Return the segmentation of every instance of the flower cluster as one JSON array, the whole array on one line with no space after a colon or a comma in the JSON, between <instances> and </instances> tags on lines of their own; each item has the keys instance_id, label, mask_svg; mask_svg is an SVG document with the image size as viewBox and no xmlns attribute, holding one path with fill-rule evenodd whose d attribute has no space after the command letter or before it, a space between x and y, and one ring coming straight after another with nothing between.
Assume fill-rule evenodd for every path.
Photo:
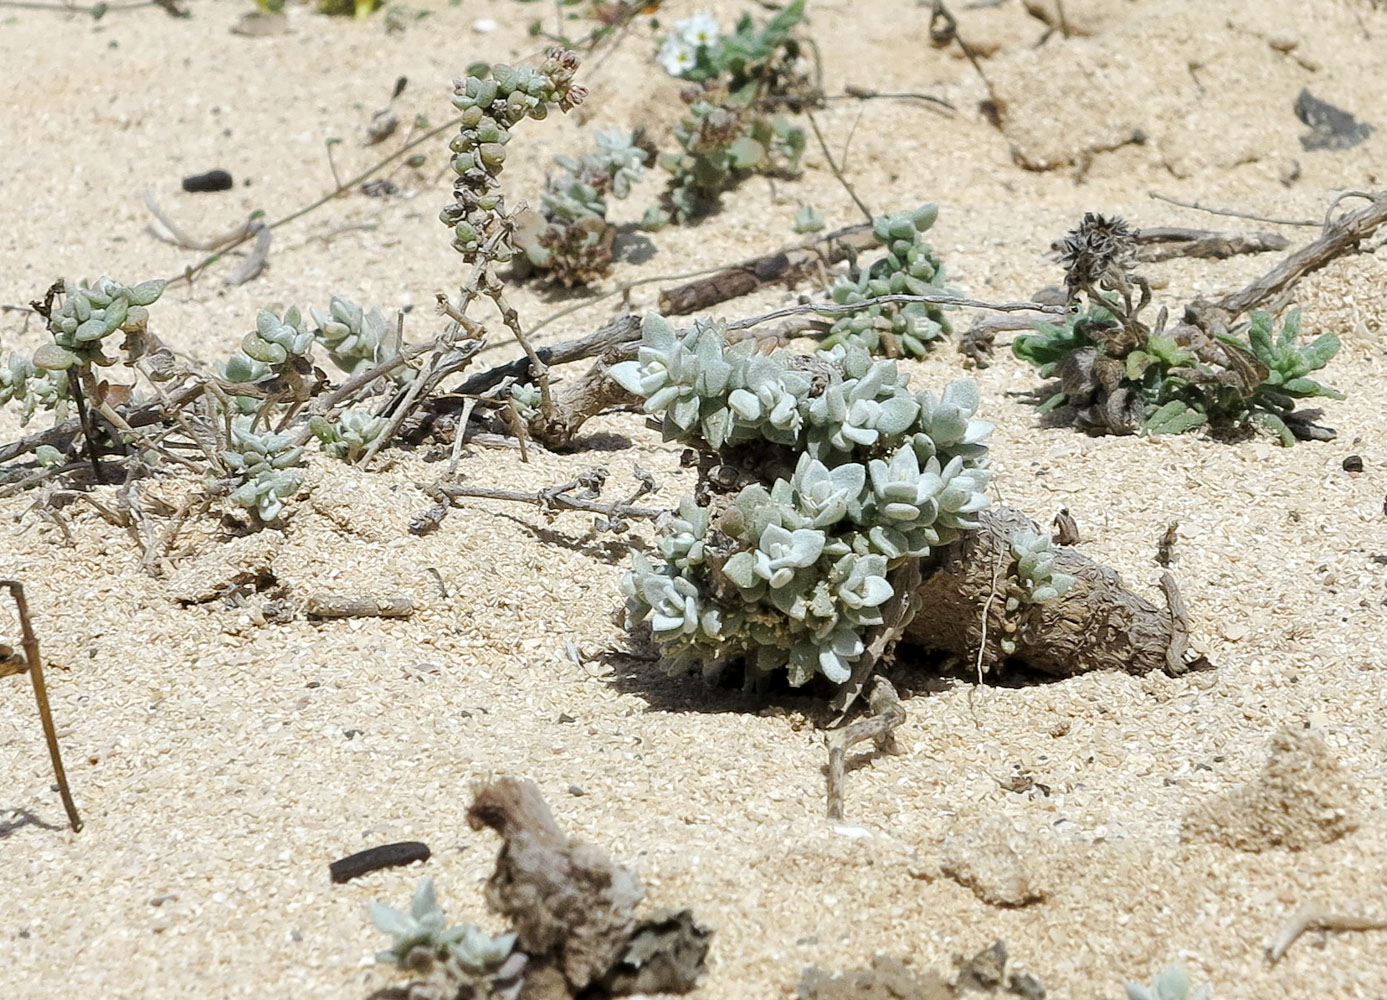
<instances>
[{"instance_id":1,"label":"flower cluster","mask_svg":"<svg viewBox=\"0 0 1387 1000\"><path fill-rule=\"evenodd\" d=\"M726 502L701 507L689 496L662 526L659 566L637 553L624 586L632 622L648 620L673 672L698 664L713 674L734 658L747 662L749 682L783 668L795 686L820 673L834 684L847 681L867 629L883 621L881 608L894 594L892 570L975 527L975 513L986 506L988 424L974 417L979 400L972 382L954 382L940 395L912 393L893 361L875 360L859 345L843 345L810 358L755 353L749 341L728 347L723 323L701 322L682 334L656 315L647 317L637 360L613 366L612 375L663 420L665 437L714 447L730 461L750 448L761 468L793 468L793 472L747 485Z\"/></svg>"},{"instance_id":2,"label":"flower cluster","mask_svg":"<svg viewBox=\"0 0 1387 1000\"><path fill-rule=\"evenodd\" d=\"M795 0L759 28L748 13L739 18L732 32L724 32L708 12L700 12L689 18L675 23L673 32L661 39L658 60L670 75L694 82L723 81L735 92L753 83L759 91L781 93L786 85L797 86L803 82L791 66L799 57L799 45L791 33L804 17L806 0Z\"/></svg>"},{"instance_id":3,"label":"flower cluster","mask_svg":"<svg viewBox=\"0 0 1387 1000\"><path fill-rule=\"evenodd\" d=\"M701 11L689 18L675 23L673 32L663 38L658 57L660 63L671 76L682 77L695 69L701 58L705 63L709 62L709 50L720 38L721 32L716 20L707 11Z\"/></svg>"}]
</instances>

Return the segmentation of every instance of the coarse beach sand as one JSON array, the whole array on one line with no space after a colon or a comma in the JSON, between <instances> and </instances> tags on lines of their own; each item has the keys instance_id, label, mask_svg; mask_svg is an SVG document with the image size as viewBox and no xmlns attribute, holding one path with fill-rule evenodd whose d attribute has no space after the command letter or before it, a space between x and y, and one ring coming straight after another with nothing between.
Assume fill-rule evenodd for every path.
<instances>
[{"instance_id":1,"label":"coarse beach sand","mask_svg":"<svg viewBox=\"0 0 1387 1000\"><path fill-rule=\"evenodd\" d=\"M907 713L897 756L876 756L849 770L845 824L824 820L824 706L805 696L756 697L673 677L632 656L614 613L628 548L578 513L548 517L526 505L469 500L424 538L406 530L444 466L406 449L370 473L312 453L306 491L278 529L232 543L214 514L187 523L160 578L142 571L140 544L97 509L118 504L119 486L100 487L44 518L36 490L0 498L0 576L26 583L69 777L86 829L67 831L26 677L0 681L0 996L363 998L401 975L372 957L387 941L366 919L368 901L405 905L419 877L431 873L450 917L501 929L481 897L498 842L462 819L476 781L499 773L535 780L564 829L639 870L650 906L688 906L714 930L705 1000L790 996L804 968L855 969L882 953L940 973L998 939L1052 997L1109 998L1178 959L1219 998L1387 998L1387 930L1305 935L1273 967L1264 946L1301 904L1387 919L1387 353L1387 257L1379 237L1297 287L1307 334L1337 331L1344 345L1321 378L1348 396L1322 405L1336 440L1281 449L1270 438L1094 438L1036 417L1036 374L1001 346L991 367L971 371L948 344L904 367L917 387L978 379L1001 498L1046 525L1062 506L1078 521L1084 551L1158 602L1157 541L1178 521L1172 571L1190 609L1193 643L1218 669L1178 678L1099 674L1044 685L982 685L906 649L897 664ZM1299 247L1319 229L1208 215L1148 195L1316 224L1339 193L1387 188L1387 9L1366 0L1065 0L1072 38L1051 34L1015 0L953 7L1007 113L999 131L977 111L988 92L957 46L931 47L928 4L811 0L808 22L830 95L849 85L947 98L956 114L920 99L832 100L815 118L861 200L878 212L940 203L933 239L960 290L979 299L1017 300L1061 279L1048 247L1087 211L1121 214L1135 225L1280 232ZM0 7L0 347L30 353L45 335L24 307L55 279L173 277L206 255L155 239L144 193L198 239L234 228L253 210L282 218L334 188L326 143L344 180L399 146L416 116L446 123L450 80L474 62L531 60L542 47L526 24L556 25L554 5L476 0L399 9L403 30L291 9L285 34L232 34L250 1L189 0L184 20L153 6L89 15ZM183 357L204 364L232 353L262 307L325 306L334 293L406 318L406 338L426 341L441 327L431 305L464 277L436 213L448 199L445 134L421 146L423 167L398 166L389 198L351 192L276 230L265 274L230 287L231 258L171 287L152 309L151 328ZM598 287L734 262L787 244L798 206L812 202L838 227L861 220L812 138L798 180L746 179L704 223L622 238L628 258ZM643 126L668 149L682 87L655 63L656 32L644 19L579 71L592 94L579 112L518 127L504 177L512 201L536 201L552 156L585 148L594 128ZM694 476L637 414L593 419L574 454L472 447L459 468L469 483L534 491L603 464L614 496L649 469L670 508ZM407 595L418 609L408 620L264 621L265 594L189 603L247 568L293 595ZM1262 255L1145 266L1168 307L1242 287L1277 261ZM596 330L622 303L527 285L511 293L527 325L578 304L535 336L551 344ZM1379 128L1351 149L1306 151L1293 107L1302 88ZM332 885L330 860L400 839L428 842L430 861ZM154 532L201 481L188 472L140 484ZM723 304L720 315L750 317L817 292L811 281ZM367 149L364 130L402 76L398 135ZM232 191L186 195L179 179L219 166L234 174ZM659 194L655 170L611 214L632 223ZM665 24L707 7L727 26L743 4L665 2ZM499 323L475 369L518 355ZM632 288L630 309L650 309L669 280ZM12 605L0 600L0 640L18 644ZM19 437L18 407L0 412L0 441Z\"/></svg>"}]
</instances>

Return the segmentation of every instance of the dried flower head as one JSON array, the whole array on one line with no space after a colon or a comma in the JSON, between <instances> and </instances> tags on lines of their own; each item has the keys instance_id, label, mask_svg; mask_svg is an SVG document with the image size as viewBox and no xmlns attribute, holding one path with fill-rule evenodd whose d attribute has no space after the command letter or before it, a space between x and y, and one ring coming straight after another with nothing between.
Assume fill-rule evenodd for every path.
<instances>
[{"instance_id":1,"label":"dried flower head","mask_svg":"<svg viewBox=\"0 0 1387 1000\"><path fill-rule=\"evenodd\" d=\"M1119 217L1108 217L1095 213L1086 213L1079 225L1068 233L1062 242L1060 262L1066 271L1066 290L1071 301L1081 289L1098 285L1105 277L1122 275L1132 263L1135 232Z\"/></svg>"}]
</instances>

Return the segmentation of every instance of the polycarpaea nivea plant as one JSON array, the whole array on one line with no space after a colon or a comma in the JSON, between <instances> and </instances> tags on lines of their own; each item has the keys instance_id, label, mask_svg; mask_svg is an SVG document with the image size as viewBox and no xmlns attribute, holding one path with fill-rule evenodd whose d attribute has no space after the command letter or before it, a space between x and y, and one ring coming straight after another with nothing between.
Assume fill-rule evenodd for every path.
<instances>
[{"instance_id":1,"label":"polycarpaea nivea plant","mask_svg":"<svg viewBox=\"0 0 1387 1000\"><path fill-rule=\"evenodd\" d=\"M392 327L378 309L365 310L353 301L339 296L333 296L327 313L310 306L310 313L317 326L313 333L314 338L326 347L330 358L337 367L348 374L375 367L400 356L402 344L398 326ZM391 377L400 385L409 381L416 375L413 369L403 366L393 371Z\"/></svg>"},{"instance_id":2,"label":"polycarpaea nivea plant","mask_svg":"<svg viewBox=\"0 0 1387 1000\"><path fill-rule=\"evenodd\" d=\"M305 374L309 369L305 358L314 341L313 333L305 328L298 307L290 307L280 316L269 310L262 310L257 314L256 328L243 337L241 349L227 361L218 365L219 371L225 381L250 385L269 378L279 377L294 369L303 369L296 374ZM241 414L251 414L259 408L261 400L251 396L235 396L235 404Z\"/></svg>"},{"instance_id":3,"label":"polycarpaea nivea plant","mask_svg":"<svg viewBox=\"0 0 1387 1000\"><path fill-rule=\"evenodd\" d=\"M876 217L873 221L873 235L886 249L886 254L868 267L837 279L830 291L833 303L850 304L885 295L935 295L956 294L945 282L945 271L939 256L922 235L937 221L937 205L930 203L911 211ZM928 343L951 332L942 306L926 303L880 303L838 318L823 343L827 348L839 343L858 343L872 353L892 357L924 355Z\"/></svg>"},{"instance_id":4,"label":"polycarpaea nivea plant","mask_svg":"<svg viewBox=\"0 0 1387 1000\"><path fill-rule=\"evenodd\" d=\"M755 455L755 465L779 471L703 507L687 496L661 527L659 564L637 553L624 584L631 623L647 620L672 672L698 665L711 675L736 658L746 662L749 683L783 668L796 686L819 674L836 684L849 679L852 661L863 653L865 630L882 622L882 607L895 595L891 571L978 526L973 516L988 503L986 438L992 427L974 416L979 400L972 382L953 382L942 394L912 393L893 361L874 360L861 345L842 345L811 357L756 354L750 341L728 347L723 323L703 320L681 333L653 314L645 322L637 360L613 366L613 378L645 400L645 410L662 418L665 437L713 448L731 465L739 454Z\"/></svg>"},{"instance_id":5,"label":"polycarpaea nivea plant","mask_svg":"<svg viewBox=\"0 0 1387 1000\"><path fill-rule=\"evenodd\" d=\"M33 364L37 368L55 371L66 370L79 365L106 365L114 363L103 355L103 342L106 337L118 331L130 333L143 330L148 320L147 307L159 298L166 284L163 280L152 280L130 287L103 276L93 286L83 285L69 289L60 309L51 316L49 323L54 342L42 346L34 353Z\"/></svg>"},{"instance_id":6,"label":"polycarpaea nivea plant","mask_svg":"<svg viewBox=\"0 0 1387 1000\"><path fill-rule=\"evenodd\" d=\"M1157 973L1150 987L1137 983L1127 983L1124 988L1129 1000L1208 1000L1212 993L1212 986L1206 985L1198 988L1191 992L1191 983L1188 972L1183 964L1175 963Z\"/></svg>"},{"instance_id":7,"label":"polycarpaea nivea plant","mask_svg":"<svg viewBox=\"0 0 1387 1000\"><path fill-rule=\"evenodd\" d=\"M610 269L616 228L606 219L608 195L622 200L630 194L631 184L643 174L649 153L636 143L633 133L616 130L596 133L597 150L576 159L564 156L554 158L558 170L549 176L538 216L531 213L518 214L514 243L531 267L550 272L554 279L567 286L585 284L604 276Z\"/></svg>"},{"instance_id":8,"label":"polycarpaea nivea plant","mask_svg":"<svg viewBox=\"0 0 1387 1000\"><path fill-rule=\"evenodd\" d=\"M376 440L387 425L387 419L362 410L348 409L340 412L335 424L320 416L313 416L310 421L310 428L321 443L322 452L354 464Z\"/></svg>"},{"instance_id":9,"label":"polycarpaea nivea plant","mask_svg":"<svg viewBox=\"0 0 1387 1000\"><path fill-rule=\"evenodd\" d=\"M230 494L231 501L248 509L262 523L273 521L283 509L284 501L294 496L303 485L303 471L292 467L301 461L305 449L294 445L290 435L253 430L250 417L240 416L233 421L231 429L231 449L221 455L229 467L236 475L238 482Z\"/></svg>"},{"instance_id":10,"label":"polycarpaea nivea plant","mask_svg":"<svg viewBox=\"0 0 1387 1000\"><path fill-rule=\"evenodd\" d=\"M147 307L159 298L166 284L160 279L129 286L102 276L94 285L66 286L66 296L60 307L49 317L48 328L53 340L38 347L31 360L12 353L0 367L0 405L17 400L22 403L21 424L27 424L37 410L52 410L62 419L72 398L71 371L89 372L92 365L107 366L115 362L104 354L105 339L118 331L134 336L144 331L148 318Z\"/></svg>"},{"instance_id":11,"label":"polycarpaea nivea plant","mask_svg":"<svg viewBox=\"0 0 1387 1000\"><path fill-rule=\"evenodd\" d=\"M417 949L424 949L429 959L448 957L455 959L465 972L476 975L491 972L500 967L514 949L517 934L508 933L493 937L471 924L447 927L446 915L438 904L432 877L425 877L419 882L408 913L380 903L370 903L369 912L374 926L394 939L391 948L378 953L377 961L392 961L402 967L411 967L416 960L413 956Z\"/></svg>"}]
</instances>

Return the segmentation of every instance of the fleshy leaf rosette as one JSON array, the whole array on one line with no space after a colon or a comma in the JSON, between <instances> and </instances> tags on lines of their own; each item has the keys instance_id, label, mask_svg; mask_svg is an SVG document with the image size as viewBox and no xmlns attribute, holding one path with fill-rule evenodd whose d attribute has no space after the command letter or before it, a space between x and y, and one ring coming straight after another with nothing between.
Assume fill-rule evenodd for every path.
<instances>
[{"instance_id":1,"label":"fleshy leaf rosette","mask_svg":"<svg viewBox=\"0 0 1387 1000\"><path fill-rule=\"evenodd\" d=\"M986 505L988 424L976 418L979 396L970 382L951 383L941 394L913 393L894 361L874 359L861 344L844 344L811 356L757 353L749 340L729 345L725 323L706 319L681 332L653 313L645 321L637 359L613 366L610 374L660 420L666 438L716 452L724 467L742 469L755 480L733 491L701 488L702 504L689 495L659 524L659 561L637 553L623 584L630 624L647 622L671 673L699 667L710 677L734 660L745 662L750 685L783 668L796 687L819 675L838 685L849 679L854 661L864 653L867 630L883 621L881 608L894 596L893 571L978 525L973 516Z\"/></svg>"}]
</instances>

